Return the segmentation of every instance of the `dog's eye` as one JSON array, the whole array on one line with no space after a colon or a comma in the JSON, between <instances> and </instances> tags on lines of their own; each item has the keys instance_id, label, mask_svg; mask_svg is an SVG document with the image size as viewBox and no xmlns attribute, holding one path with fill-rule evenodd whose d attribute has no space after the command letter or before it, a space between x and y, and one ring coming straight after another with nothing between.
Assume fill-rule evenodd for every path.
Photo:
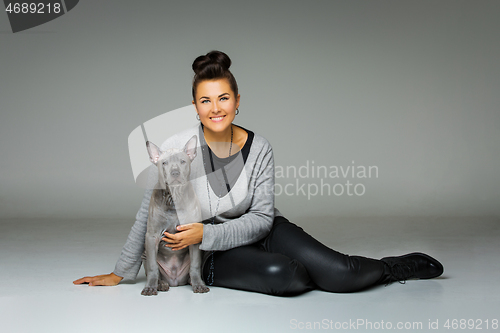
<instances>
[{"instance_id":1,"label":"dog's eye","mask_svg":"<svg viewBox=\"0 0 500 333\"><path fill-rule=\"evenodd\" d=\"M185 164L187 162L185 160L181 160L181 164Z\"/></svg>"},{"instance_id":2,"label":"dog's eye","mask_svg":"<svg viewBox=\"0 0 500 333\"><path fill-rule=\"evenodd\" d=\"M164 160L163 165L168 165L168 163L169 162L165 161Z\"/></svg>"}]
</instances>

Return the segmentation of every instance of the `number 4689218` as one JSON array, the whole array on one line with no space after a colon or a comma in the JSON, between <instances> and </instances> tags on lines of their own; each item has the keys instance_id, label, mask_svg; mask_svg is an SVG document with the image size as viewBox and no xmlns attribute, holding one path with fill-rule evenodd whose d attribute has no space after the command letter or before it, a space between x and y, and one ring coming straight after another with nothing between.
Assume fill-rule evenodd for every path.
<instances>
[{"instance_id":1,"label":"number 4689218","mask_svg":"<svg viewBox=\"0 0 500 333\"><path fill-rule=\"evenodd\" d=\"M41 3L9 3L6 8L6 12L10 13L19 14L29 14L27 13L36 14L51 14L55 13L56 14L60 13L62 9L60 3L47 3L49 4Z\"/></svg>"}]
</instances>

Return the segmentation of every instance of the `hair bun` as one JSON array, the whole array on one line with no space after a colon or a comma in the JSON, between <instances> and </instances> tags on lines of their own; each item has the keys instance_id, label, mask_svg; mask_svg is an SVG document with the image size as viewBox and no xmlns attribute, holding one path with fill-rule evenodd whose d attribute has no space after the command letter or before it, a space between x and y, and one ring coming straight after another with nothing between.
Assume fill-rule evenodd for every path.
<instances>
[{"instance_id":1,"label":"hair bun","mask_svg":"<svg viewBox=\"0 0 500 333\"><path fill-rule=\"evenodd\" d=\"M197 57L192 64L192 68L195 73L193 80L192 90L193 100L194 102L196 99L196 90L199 83L206 80L227 79L233 93L236 97L238 94L238 87L235 78L229 69L231 65L231 61L228 55L223 52L214 50L204 55Z\"/></svg>"},{"instance_id":2,"label":"hair bun","mask_svg":"<svg viewBox=\"0 0 500 333\"><path fill-rule=\"evenodd\" d=\"M228 71L231 65L231 61L228 55L223 52L214 50L210 52L205 55L200 56L195 59L192 65L192 68L196 75L204 72L208 69L212 71L216 70Z\"/></svg>"}]
</instances>

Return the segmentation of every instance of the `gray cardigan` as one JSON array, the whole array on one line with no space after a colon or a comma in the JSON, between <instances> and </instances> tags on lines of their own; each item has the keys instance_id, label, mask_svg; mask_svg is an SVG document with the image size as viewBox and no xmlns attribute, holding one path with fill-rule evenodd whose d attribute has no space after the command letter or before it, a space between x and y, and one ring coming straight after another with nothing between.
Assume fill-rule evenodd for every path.
<instances>
[{"instance_id":1,"label":"gray cardigan","mask_svg":"<svg viewBox=\"0 0 500 333\"><path fill-rule=\"evenodd\" d=\"M253 243L265 237L270 231L275 216L283 216L274 206L274 161L272 147L266 139L255 133L245 162L241 151L232 158L230 163L225 167L226 176L220 171L209 174L210 185L207 190L207 167L211 162L203 152L207 147L200 124L175 135L166 140L161 146L161 150L172 148L181 149L193 135L197 135L197 155L191 165L191 174L190 179L200 202L204 222L212 221L212 216L218 208L214 224L204 224L203 231L203 239L199 249L206 251L221 251ZM142 264L141 257L144 250L144 246L150 199L157 176L156 168L152 166L150 173L150 188L145 191L141 206L136 216L136 221L132 227L115 267L113 273L126 279L132 280L136 278ZM230 180L232 190L219 199L213 188L213 179L224 179L224 175ZM218 178L213 178L214 173Z\"/></svg>"}]
</instances>

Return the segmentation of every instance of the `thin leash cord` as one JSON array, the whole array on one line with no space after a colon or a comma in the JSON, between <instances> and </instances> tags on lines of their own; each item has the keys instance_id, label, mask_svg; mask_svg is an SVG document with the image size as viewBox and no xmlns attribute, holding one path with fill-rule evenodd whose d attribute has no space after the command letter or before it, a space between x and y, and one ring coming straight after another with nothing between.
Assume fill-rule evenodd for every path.
<instances>
[{"instance_id":1,"label":"thin leash cord","mask_svg":"<svg viewBox=\"0 0 500 333\"><path fill-rule=\"evenodd\" d=\"M214 251L211 251L210 258L209 275L207 281L210 286L212 286L214 282L214 268L215 270L214 261ZM216 207L215 212L213 216L211 224L215 226L215 220L219 207L220 199L222 195L223 184L220 182L221 185ZM207 189L208 199L209 203L210 215L212 215L211 201L210 196L210 191L209 187L208 174L207 177ZM231 156L231 152L233 139L233 130L231 125L231 139L229 152L229 156ZM215 176L217 180L219 180L215 173L215 169L214 171L214 175ZM205 171L206 169L206 164L204 159Z\"/></svg>"}]
</instances>

